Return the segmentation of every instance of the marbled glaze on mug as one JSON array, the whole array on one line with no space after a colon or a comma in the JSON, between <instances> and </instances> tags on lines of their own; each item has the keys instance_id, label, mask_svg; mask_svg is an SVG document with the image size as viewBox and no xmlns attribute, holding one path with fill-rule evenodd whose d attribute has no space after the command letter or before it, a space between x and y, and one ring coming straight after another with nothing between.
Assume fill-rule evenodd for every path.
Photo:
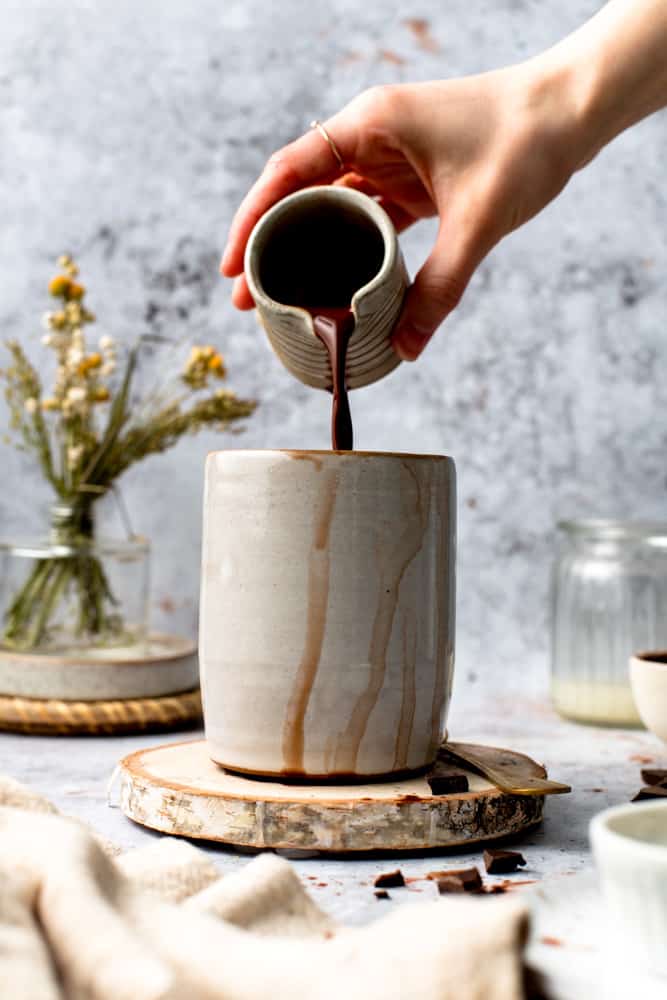
<instances>
[{"instance_id":1,"label":"marbled glaze on mug","mask_svg":"<svg viewBox=\"0 0 667 1000\"><path fill-rule=\"evenodd\" d=\"M206 469L200 631L200 664L207 741L211 758L229 768L250 773L311 777L378 776L424 768L433 761L444 730L453 677L455 556L455 467L447 457L355 452L278 451L222 451L209 454Z\"/></svg>"}]
</instances>

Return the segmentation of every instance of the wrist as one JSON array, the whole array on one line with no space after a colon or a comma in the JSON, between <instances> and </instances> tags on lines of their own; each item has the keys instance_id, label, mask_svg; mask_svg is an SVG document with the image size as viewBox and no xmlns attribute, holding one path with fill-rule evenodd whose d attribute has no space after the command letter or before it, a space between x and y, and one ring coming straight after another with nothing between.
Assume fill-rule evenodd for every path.
<instances>
[{"instance_id":1,"label":"wrist","mask_svg":"<svg viewBox=\"0 0 667 1000\"><path fill-rule=\"evenodd\" d=\"M591 20L551 49L527 63L537 81L538 89L560 103L566 139L570 144L574 162L573 171L585 165L608 143L624 130L660 108L667 102L667 61L664 56L667 39L667 4L662 0L611 0Z\"/></svg>"},{"instance_id":2,"label":"wrist","mask_svg":"<svg viewBox=\"0 0 667 1000\"><path fill-rule=\"evenodd\" d=\"M589 163L620 129L614 129L613 120L605 111L602 100L603 90L597 69L590 59L586 63L553 49L525 64L528 75L527 93L532 106L548 125L571 175Z\"/></svg>"}]
</instances>

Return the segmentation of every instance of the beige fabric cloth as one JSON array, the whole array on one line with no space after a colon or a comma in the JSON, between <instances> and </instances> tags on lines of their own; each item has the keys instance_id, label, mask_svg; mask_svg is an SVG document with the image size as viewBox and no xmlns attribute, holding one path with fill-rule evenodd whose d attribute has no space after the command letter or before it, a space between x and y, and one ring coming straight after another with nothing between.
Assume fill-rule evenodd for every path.
<instances>
[{"instance_id":1,"label":"beige fabric cloth","mask_svg":"<svg viewBox=\"0 0 667 1000\"><path fill-rule=\"evenodd\" d=\"M114 858L82 824L59 816L49 804L12 781L0 778L0 996L22 1000L280 1000L518 1000L524 996L521 954L527 931L526 908L517 899L447 899L398 907L367 927L347 929L335 926L306 893L290 863L272 854L261 855L224 879L206 855L185 841L167 838Z\"/></svg>"}]
</instances>

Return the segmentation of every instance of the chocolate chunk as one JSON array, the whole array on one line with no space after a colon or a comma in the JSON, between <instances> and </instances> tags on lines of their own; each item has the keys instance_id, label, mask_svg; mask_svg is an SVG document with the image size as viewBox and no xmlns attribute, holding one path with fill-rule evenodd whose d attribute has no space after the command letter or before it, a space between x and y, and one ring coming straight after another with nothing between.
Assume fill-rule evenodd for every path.
<instances>
[{"instance_id":1,"label":"chocolate chunk","mask_svg":"<svg viewBox=\"0 0 667 1000\"><path fill-rule=\"evenodd\" d=\"M644 784L649 786L660 785L667 787L667 769L659 768L643 768L641 771L641 777Z\"/></svg>"},{"instance_id":2,"label":"chocolate chunk","mask_svg":"<svg viewBox=\"0 0 667 1000\"><path fill-rule=\"evenodd\" d=\"M405 885L405 881L400 868L392 872L384 873L377 876L374 881L374 886L377 888L390 888L401 887Z\"/></svg>"},{"instance_id":3,"label":"chocolate chunk","mask_svg":"<svg viewBox=\"0 0 667 1000\"><path fill-rule=\"evenodd\" d=\"M441 770L436 767L434 771L426 777L433 795L445 795L454 793L465 792L469 791L469 784L467 776L463 772L454 770L446 769Z\"/></svg>"},{"instance_id":4,"label":"chocolate chunk","mask_svg":"<svg viewBox=\"0 0 667 1000\"><path fill-rule=\"evenodd\" d=\"M442 877L437 880L439 894L460 893L481 893L483 890L482 880L478 868L474 867L469 869L453 870L443 873Z\"/></svg>"},{"instance_id":5,"label":"chocolate chunk","mask_svg":"<svg viewBox=\"0 0 667 1000\"><path fill-rule=\"evenodd\" d=\"M375 890L374 895L376 899L382 900L386 900L391 898L388 892L383 889Z\"/></svg>"},{"instance_id":6,"label":"chocolate chunk","mask_svg":"<svg viewBox=\"0 0 667 1000\"><path fill-rule=\"evenodd\" d=\"M635 796L630 800L634 802L649 799L667 798L667 787L661 785L643 786Z\"/></svg>"},{"instance_id":7,"label":"chocolate chunk","mask_svg":"<svg viewBox=\"0 0 667 1000\"><path fill-rule=\"evenodd\" d=\"M486 849L483 854L484 863L487 873L492 874L505 874L516 871L518 867L522 867L526 865L525 859L521 853L513 851L496 849Z\"/></svg>"}]
</instances>

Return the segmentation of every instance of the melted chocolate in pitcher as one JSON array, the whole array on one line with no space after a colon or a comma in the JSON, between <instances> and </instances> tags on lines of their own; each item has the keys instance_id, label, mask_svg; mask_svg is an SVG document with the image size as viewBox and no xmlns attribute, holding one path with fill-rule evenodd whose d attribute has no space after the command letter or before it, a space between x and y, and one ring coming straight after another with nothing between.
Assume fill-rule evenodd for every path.
<instances>
[{"instance_id":1,"label":"melted chocolate in pitcher","mask_svg":"<svg viewBox=\"0 0 667 1000\"><path fill-rule=\"evenodd\" d=\"M367 217L350 209L324 204L316 209L305 208L300 216L291 215L289 221L277 225L263 252L260 264L260 279L267 294L276 301L306 309L312 315L315 334L327 350L332 374L332 449L351 450L353 446L353 431L346 378L346 360L348 344L354 331L355 317L350 307L354 294L379 272L384 258L384 244L380 233Z\"/></svg>"}]
</instances>

